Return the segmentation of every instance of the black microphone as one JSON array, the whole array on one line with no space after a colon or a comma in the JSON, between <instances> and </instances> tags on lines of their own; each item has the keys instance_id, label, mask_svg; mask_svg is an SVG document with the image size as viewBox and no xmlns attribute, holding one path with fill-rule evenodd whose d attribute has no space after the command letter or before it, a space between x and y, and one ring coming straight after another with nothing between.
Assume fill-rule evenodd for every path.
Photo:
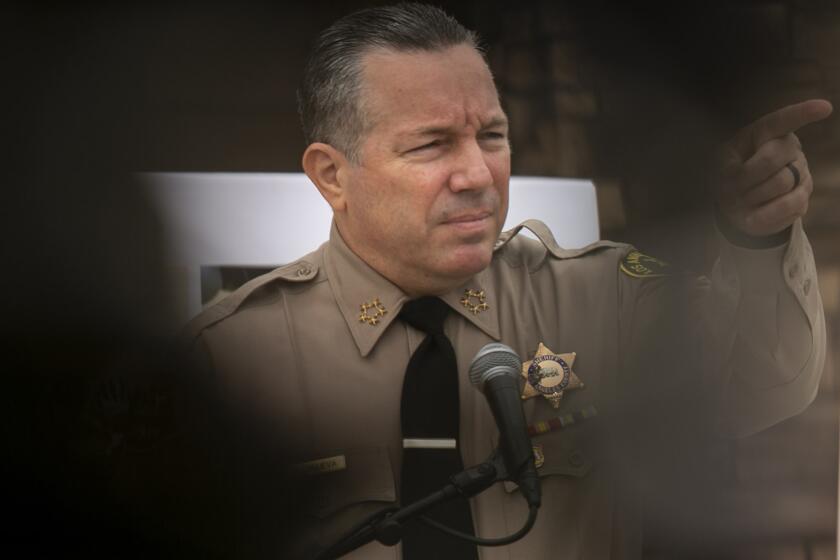
<instances>
[{"instance_id":1,"label":"black microphone","mask_svg":"<svg viewBox=\"0 0 840 560\"><path fill-rule=\"evenodd\" d=\"M541 499L541 491L539 478L535 467L531 442L527 432L527 427L521 402L519 382L522 363L518 355L508 346L498 343L491 343L486 345L477 353L470 366L470 379L484 394L489 404L500 433L500 446L505 465L511 480L519 485L520 490L530 506L540 507Z\"/></svg>"}]
</instances>

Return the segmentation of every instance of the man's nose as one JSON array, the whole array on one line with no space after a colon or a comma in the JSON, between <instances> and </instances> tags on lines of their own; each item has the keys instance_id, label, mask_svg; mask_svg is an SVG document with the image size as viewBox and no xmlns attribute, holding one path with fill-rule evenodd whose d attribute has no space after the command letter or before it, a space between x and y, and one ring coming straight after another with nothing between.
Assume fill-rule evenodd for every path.
<instances>
[{"instance_id":1,"label":"man's nose","mask_svg":"<svg viewBox=\"0 0 840 560\"><path fill-rule=\"evenodd\" d=\"M486 188L492 186L493 182L492 175L485 159L486 155L477 142L473 141L463 146L458 155L454 171L450 177L450 189L454 192Z\"/></svg>"}]
</instances>

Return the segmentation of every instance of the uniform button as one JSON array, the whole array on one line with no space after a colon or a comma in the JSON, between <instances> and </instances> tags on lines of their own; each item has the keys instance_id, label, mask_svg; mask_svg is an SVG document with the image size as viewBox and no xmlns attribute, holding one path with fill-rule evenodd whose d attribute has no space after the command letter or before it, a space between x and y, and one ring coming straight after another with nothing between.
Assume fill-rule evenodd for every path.
<instances>
[{"instance_id":1,"label":"uniform button","mask_svg":"<svg viewBox=\"0 0 840 560\"><path fill-rule=\"evenodd\" d=\"M803 291L805 295L808 295L810 290L811 283L811 279L807 277L803 285Z\"/></svg>"},{"instance_id":2,"label":"uniform button","mask_svg":"<svg viewBox=\"0 0 840 560\"><path fill-rule=\"evenodd\" d=\"M309 275L312 271L311 267L307 265L303 264L298 267L298 268L296 272L297 276L301 277Z\"/></svg>"},{"instance_id":3,"label":"uniform button","mask_svg":"<svg viewBox=\"0 0 840 560\"><path fill-rule=\"evenodd\" d=\"M789 272L789 278L794 278L798 273L798 266L799 265L795 264L790 267Z\"/></svg>"},{"instance_id":4,"label":"uniform button","mask_svg":"<svg viewBox=\"0 0 840 560\"><path fill-rule=\"evenodd\" d=\"M573 467L578 467L582 466L584 462L583 455L578 451L573 451L569 457L568 462Z\"/></svg>"}]
</instances>

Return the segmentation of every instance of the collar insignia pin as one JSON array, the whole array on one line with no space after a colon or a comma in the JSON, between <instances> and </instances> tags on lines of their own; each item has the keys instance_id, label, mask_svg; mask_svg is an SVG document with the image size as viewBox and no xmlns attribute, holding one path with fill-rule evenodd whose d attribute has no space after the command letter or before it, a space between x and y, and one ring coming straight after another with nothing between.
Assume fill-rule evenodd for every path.
<instances>
[{"instance_id":1,"label":"collar insignia pin","mask_svg":"<svg viewBox=\"0 0 840 560\"><path fill-rule=\"evenodd\" d=\"M583 383L572 370L572 366L576 357L575 352L556 354L541 342L533 359L523 363L521 375L526 379L521 397L524 400L540 395L547 399L554 408L558 408L563 395L565 391L584 387Z\"/></svg>"},{"instance_id":2,"label":"collar insignia pin","mask_svg":"<svg viewBox=\"0 0 840 560\"><path fill-rule=\"evenodd\" d=\"M366 323L372 326L376 326L384 315L387 314L387 310L377 297L374 300L368 303L364 303L360 305L360 309L359 322ZM370 310L374 310L372 314L368 313Z\"/></svg>"},{"instance_id":3,"label":"collar insignia pin","mask_svg":"<svg viewBox=\"0 0 840 560\"><path fill-rule=\"evenodd\" d=\"M460 302L467 310L475 315L488 309L489 306L486 302L486 295L484 290L478 290L466 289L460 301Z\"/></svg>"}]
</instances>

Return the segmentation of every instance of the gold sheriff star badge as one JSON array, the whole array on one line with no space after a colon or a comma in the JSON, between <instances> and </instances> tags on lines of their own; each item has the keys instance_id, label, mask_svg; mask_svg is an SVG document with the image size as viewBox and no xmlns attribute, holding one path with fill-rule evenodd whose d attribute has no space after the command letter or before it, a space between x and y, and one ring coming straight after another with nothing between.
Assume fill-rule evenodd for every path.
<instances>
[{"instance_id":1,"label":"gold sheriff star badge","mask_svg":"<svg viewBox=\"0 0 840 560\"><path fill-rule=\"evenodd\" d=\"M533 359L522 364L522 376L526 379L521 396L523 400L541 395L549 401L554 408L558 408L563 395L565 391L584 387L583 383L571 369L576 356L575 352L556 354L541 342Z\"/></svg>"}]
</instances>

